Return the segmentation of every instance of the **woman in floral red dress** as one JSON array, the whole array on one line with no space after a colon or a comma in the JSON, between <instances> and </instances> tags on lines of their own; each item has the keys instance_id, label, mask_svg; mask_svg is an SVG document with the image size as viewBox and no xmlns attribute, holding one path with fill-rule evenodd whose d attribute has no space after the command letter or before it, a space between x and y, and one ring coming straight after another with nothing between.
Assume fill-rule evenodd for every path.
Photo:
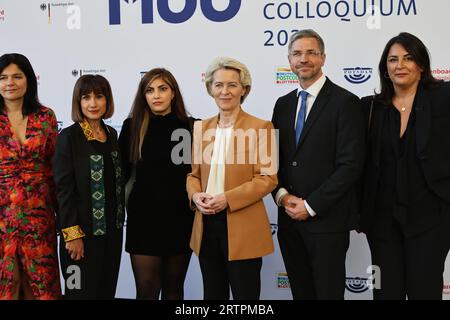
<instances>
[{"instance_id":1,"label":"woman in floral red dress","mask_svg":"<svg viewBox=\"0 0 450 320\"><path fill-rule=\"evenodd\" d=\"M52 110L41 105L38 101L36 76L30 63L25 56L18 54L6 54L0 57L0 299L59 299L61 294L56 246L55 207L54 189L52 180L51 163L57 131L57 122Z\"/></svg>"}]
</instances>

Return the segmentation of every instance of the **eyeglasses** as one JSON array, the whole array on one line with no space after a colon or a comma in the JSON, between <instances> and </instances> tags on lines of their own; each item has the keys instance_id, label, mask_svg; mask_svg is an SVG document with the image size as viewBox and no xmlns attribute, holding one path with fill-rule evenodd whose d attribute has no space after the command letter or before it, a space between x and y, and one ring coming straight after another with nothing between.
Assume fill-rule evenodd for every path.
<instances>
[{"instance_id":1,"label":"eyeglasses","mask_svg":"<svg viewBox=\"0 0 450 320\"><path fill-rule=\"evenodd\" d=\"M294 51L290 53L290 56L294 58L301 58L303 55L305 58L316 57L322 54L323 53L313 50L307 50L306 52L298 51Z\"/></svg>"}]
</instances>

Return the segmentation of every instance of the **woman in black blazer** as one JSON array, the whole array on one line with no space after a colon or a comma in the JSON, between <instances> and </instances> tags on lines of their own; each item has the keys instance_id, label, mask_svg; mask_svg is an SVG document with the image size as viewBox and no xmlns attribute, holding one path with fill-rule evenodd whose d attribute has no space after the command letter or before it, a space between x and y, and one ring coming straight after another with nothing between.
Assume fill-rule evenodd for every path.
<instances>
[{"instance_id":1,"label":"woman in black blazer","mask_svg":"<svg viewBox=\"0 0 450 320\"><path fill-rule=\"evenodd\" d=\"M428 51L423 42L413 35L403 32L389 41L384 50L379 65L381 92L372 97L363 98L368 118L368 150L364 183L361 224L361 230L366 233L371 251L373 265L377 265L381 272L381 288L375 284L374 299L442 299L443 277L446 256L449 250L450 238L448 231L450 227L450 84L437 81L431 74Z\"/></svg>"},{"instance_id":2,"label":"woman in black blazer","mask_svg":"<svg viewBox=\"0 0 450 320\"><path fill-rule=\"evenodd\" d=\"M178 84L171 72L162 68L156 68L147 72L140 81L129 118L124 121L119 140L125 172L126 180L131 176L131 172L135 169L135 176L127 205L126 251L130 253L132 266L136 285L137 299L158 299L160 295L162 300L171 299L183 300L184 294L184 283L191 256L189 242L194 215L189 206L186 188L186 176L190 172L191 152L191 133L194 118L188 117Z\"/></svg>"},{"instance_id":3,"label":"woman in black blazer","mask_svg":"<svg viewBox=\"0 0 450 320\"><path fill-rule=\"evenodd\" d=\"M60 258L62 271L65 281L65 299L114 299L119 271L122 247L122 231L124 211L124 188L120 156L116 131L111 127L106 125L103 120L111 117L114 111L113 97L108 81L100 75L84 75L78 79L74 88L72 106L72 118L75 123L62 131L57 139L53 164L59 208L57 215L61 235L60 242Z\"/></svg>"}]
</instances>

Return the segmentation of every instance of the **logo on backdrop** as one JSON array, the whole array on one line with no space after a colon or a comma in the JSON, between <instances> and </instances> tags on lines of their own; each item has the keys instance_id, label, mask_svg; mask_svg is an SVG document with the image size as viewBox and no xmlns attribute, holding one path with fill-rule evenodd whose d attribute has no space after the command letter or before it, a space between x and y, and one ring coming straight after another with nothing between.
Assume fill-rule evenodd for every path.
<instances>
[{"instance_id":1,"label":"logo on backdrop","mask_svg":"<svg viewBox=\"0 0 450 320\"><path fill-rule=\"evenodd\" d=\"M443 295L448 296L450 296L450 285L448 284L444 284L443 287Z\"/></svg>"},{"instance_id":2,"label":"logo on backdrop","mask_svg":"<svg viewBox=\"0 0 450 320\"><path fill-rule=\"evenodd\" d=\"M213 0L185 0L183 9L181 10L173 11L170 7L169 3L173 4L173 1L167 0L141 0L141 20L142 24L154 24L155 16L158 12L160 18L166 22L176 24L183 23L190 19L194 14L196 12L198 3L200 4L200 8L205 18L214 22L224 22L230 20L236 16L240 9L242 0L228 0L228 6L222 10L217 10L213 4ZM109 25L121 25L121 10L128 6L133 5L138 1L134 0L109 0Z\"/></svg>"},{"instance_id":3,"label":"logo on backdrop","mask_svg":"<svg viewBox=\"0 0 450 320\"><path fill-rule=\"evenodd\" d=\"M316 4L311 1L291 1L293 2L285 1L276 4L274 1L267 1L262 10L264 18L268 20L287 20L296 21L301 24L302 22L298 20L316 20L328 18L337 18L345 22L349 22L353 19L363 17L367 15L375 16L375 0L372 0L372 6L367 6L368 1L340 0L333 5L332 1L316 1ZM381 16L402 16L417 15L417 11L416 0L378 0Z\"/></svg>"},{"instance_id":4,"label":"logo on backdrop","mask_svg":"<svg viewBox=\"0 0 450 320\"><path fill-rule=\"evenodd\" d=\"M369 288L369 279L367 278L353 277L347 277L346 279L346 283L345 285L347 290L353 293L361 293L366 292Z\"/></svg>"},{"instance_id":5,"label":"logo on backdrop","mask_svg":"<svg viewBox=\"0 0 450 320\"><path fill-rule=\"evenodd\" d=\"M104 120L105 124L106 124L110 126L116 130L118 135L119 135L122 128L122 123L116 123L112 121L114 120L110 119L106 119Z\"/></svg>"},{"instance_id":6,"label":"logo on backdrop","mask_svg":"<svg viewBox=\"0 0 450 320\"><path fill-rule=\"evenodd\" d=\"M366 272L370 276L366 278L356 277L346 277L346 289L354 293L362 293L368 290L377 289L381 289L381 270L379 266L375 265L369 265L366 270Z\"/></svg>"},{"instance_id":7,"label":"logo on backdrop","mask_svg":"<svg viewBox=\"0 0 450 320\"><path fill-rule=\"evenodd\" d=\"M291 70L290 68L286 67L277 67L276 72L276 74L275 83L279 85L291 84L295 84L297 85L299 83L298 78Z\"/></svg>"},{"instance_id":8,"label":"logo on backdrop","mask_svg":"<svg viewBox=\"0 0 450 320\"><path fill-rule=\"evenodd\" d=\"M50 3L46 4L47 3L42 3L40 6L40 8L42 11L47 13L48 22L51 23L51 10Z\"/></svg>"},{"instance_id":9,"label":"logo on backdrop","mask_svg":"<svg viewBox=\"0 0 450 320\"><path fill-rule=\"evenodd\" d=\"M277 233L278 229L278 225L276 223L272 223L270 224L271 230L272 235L275 235Z\"/></svg>"},{"instance_id":10,"label":"logo on backdrop","mask_svg":"<svg viewBox=\"0 0 450 320\"><path fill-rule=\"evenodd\" d=\"M5 19L5 10L1 8L0 9L0 22L3 22Z\"/></svg>"},{"instance_id":11,"label":"logo on backdrop","mask_svg":"<svg viewBox=\"0 0 450 320\"><path fill-rule=\"evenodd\" d=\"M289 289L290 287L290 285L288 277L286 272L279 272L277 275L277 288L280 289Z\"/></svg>"},{"instance_id":12,"label":"logo on backdrop","mask_svg":"<svg viewBox=\"0 0 450 320\"><path fill-rule=\"evenodd\" d=\"M432 70L432 73L435 78L440 79L446 81L450 81L450 68L443 67L439 67Z\"/></svg>"},{"instance_id":13,"label":"logo on backdrop","mask_svg":"<svg viewBox=\"0 0 450 320\"><path fill-rule=\"evenodd\" d=\"M54 9L62 8L66 8L70 6L74 6L75 4L72 2L56 2L52 3L43 3L40 5L40 9L44 12L46 13L49 25L52 22L53 12Z\"/></svg>"},{"instance_id":14,"label":"logo on backdrop","mask_svg":"<svg viewBox=\"0 0 450 320\"><path fill-rule=\"evenodd\" d=\"M366 20L366 24L369 29L380 29L381 24L380 19L386 17L413 16L417 16L418 12L415 0L386 0L358 1L354 0L324 1L280 1L266 0L261 11L262 17L267 20L273 25L287 24L290 25L301 25L314 23L312 21L340 20L347 24L354 21ZM263 31L264 37L263 46L278 46L282 47L287 45L290 35L298 30L291 28L269 28L265 27Z\"/></svg>"},{"instance_id":15,"label":"logo on backdrop","mask_svg":"<svg viewBox=\"0 0 450 320\"><path fill-rule=\"evenodd\" d=\"M85 74L98 74L103 75L108 70L104 69L73 69L71 72L72 76L76 77L80 77Z\"/></svg>"},{"instance_id":16,"label":"logo on backdrop","mask_svg":"<svg viewBox=\"0 0 450 320\"><path fill-rule=\"evenodd\" d=\"M58 131L58 133L60 133L64 127L64 125L63 121L57 121Z\"/></svg>"},{"instance_id":17,"label":"logo on backdrop","mask_svg":"<svg viewBox=\"0 0 450 320\"><path fill-rule=\"evenodd\" d=\"M347 81L354 84L361 84L367 81L372 77L373 69L374 68L362 67L356 67L354 68L345 68L343 69L344 73L344 76Z\"/></svg>"}]
</instances>

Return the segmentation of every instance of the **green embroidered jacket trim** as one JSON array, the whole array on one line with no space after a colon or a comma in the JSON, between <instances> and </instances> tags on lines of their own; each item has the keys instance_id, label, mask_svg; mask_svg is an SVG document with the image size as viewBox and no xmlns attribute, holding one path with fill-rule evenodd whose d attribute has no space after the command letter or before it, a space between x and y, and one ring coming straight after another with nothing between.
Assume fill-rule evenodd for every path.
<instances>
[{"instance_id":1,"label":"green embroidered jacket trim","mask_svg":"<svg viewBox=\"0 0 450 320\"><path fill-rule=\"evenodd\" d=\"M105 195L104 184L103 171L104 161L103 156L99 155L90 155L91 181L92 208L93 224L93 236L101 236L106 234L106 228L105 205Z\"/></svg>"},{"instance_id":2,"label":"green embroidered jacket trim","mask_svg":"<svg viewBox=\"0 0 450 320\"><path fill-rule=\"evenodd\" d=\"M114 151L112 152L111 153L112 159L115 170L116 184L116 205L117 203L116 226L118 228L122 228L123 226L123 222L122 224L123 218L124 210L122 198L123 191L121 185L122 187L122 169L120 164L121 164L118 151Z\"/></svg>"}]
</instances>

